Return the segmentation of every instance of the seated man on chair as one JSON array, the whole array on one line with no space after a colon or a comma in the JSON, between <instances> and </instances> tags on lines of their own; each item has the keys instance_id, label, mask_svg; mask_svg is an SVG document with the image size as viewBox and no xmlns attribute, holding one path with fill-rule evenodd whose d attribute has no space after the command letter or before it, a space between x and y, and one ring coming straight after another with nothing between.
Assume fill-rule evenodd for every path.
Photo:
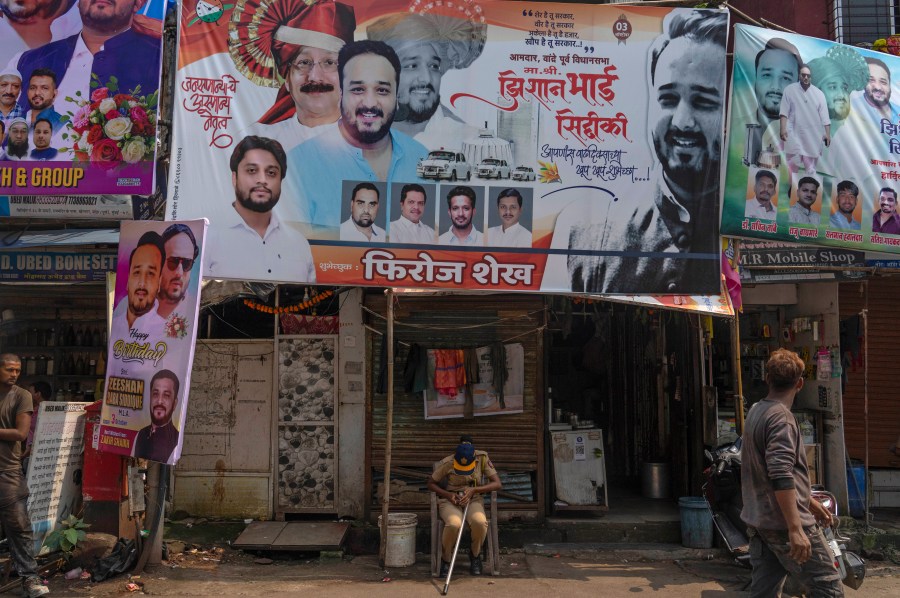
<instances>
[{"instance_id":1,"label":"seated man on chair","mask_svg":"<svg viewBox=\"0 0 900 598\"><path fill-rule=\"evenodd\" d=\"M470 571L471 575L482 575L482 549L488 530L488 522L485 514L482 494L500 490L502 486L499 476L485 451L476 451L471 436L463 435L454 455L447 456L439 463L428 482L428 489L437 495L439 514L445 525L442 537L442 557L440 576L447 577L450 564L446 559L451 557L462 525L463 509L469 504L466 518L471 530Z\"/></svg>"}]
</instances>

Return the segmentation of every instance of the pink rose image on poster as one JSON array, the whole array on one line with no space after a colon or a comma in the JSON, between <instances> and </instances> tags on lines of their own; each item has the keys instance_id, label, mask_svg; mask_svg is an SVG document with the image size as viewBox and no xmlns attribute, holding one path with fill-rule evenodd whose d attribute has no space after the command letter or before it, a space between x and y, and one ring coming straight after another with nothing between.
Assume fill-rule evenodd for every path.
<instances>
[{"instance_id":1,"label":"pink rose image on poster","mask_svg":"<svg viewBox=\"0 0 900 598\"><path fill-rule=\"evenodd\" d=\"M98 102L108 97L109 90L105 86L97 89L92 92L90 98L91 102Z\"/></svg>"}]
</instances>

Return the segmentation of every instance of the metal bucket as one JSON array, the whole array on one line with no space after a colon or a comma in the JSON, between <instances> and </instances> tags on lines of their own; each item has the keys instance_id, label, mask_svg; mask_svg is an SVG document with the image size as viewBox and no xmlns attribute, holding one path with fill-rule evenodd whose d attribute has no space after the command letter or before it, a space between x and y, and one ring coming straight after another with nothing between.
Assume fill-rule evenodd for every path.
<instances>
[{"instance_id":1,"label":"metal bucket","mask_svg":"<svg viewBox=\"0 0 900 598\"><path fill-rule=\"evenodd\" d=\"M649 462L643 464L642 477L642 495L647 498L661 499L666 498L670 498L670 467L669 463L661 462Z\"/></svg>"}]
</instances>

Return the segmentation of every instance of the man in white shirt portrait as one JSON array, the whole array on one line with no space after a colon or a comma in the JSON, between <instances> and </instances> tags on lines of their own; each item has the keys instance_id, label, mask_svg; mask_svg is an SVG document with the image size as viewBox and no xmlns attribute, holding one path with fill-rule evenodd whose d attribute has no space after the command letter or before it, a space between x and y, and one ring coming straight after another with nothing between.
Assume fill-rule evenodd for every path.
<instances>
[{"instance_id":1,"label":"man in white shirt portrait","mask_svg":"<svg viewBox=\"0 0 900 598\"><path fill-rule=\"evenodd\" d=\"M377 186L369 182L361 182L353 188L350 201L350 217L340 225L340 239L344 241L355 241L369 243L385 243L385 231L375 224L380 201L380 193Z\"/></svg>"},{"instance_id":2,"label":"man in white shirt portrait","mask_svg":"<svg viewBox=\"0 0 900 598\"><path fill-rule=\"evenodd\" d=\"M300 232L281 222L273 210L280 198L282 182L287 172L286 154L281 144L272 139L256 136L247 136L236 145L230 160L235 197L230 210L226 209L224 217L213 222L210 232L206 274L214 277L292 282L315 282L315 267L308 241Z\"/></svg>"},{"instance_id":3,"label":"man in white shirt portrait","mask_svg":"<svg viewBox=\"0 0 900 598\"><path fill-rule=\"evenodd\" d=\"M448 213L451 222L449 230L442 234L439 238L439 245L459 245L474 246L483 244L483 234L474 226L474 219L477 213L476 204L476 193L471 187L459 185L453 188L447 193Z\"/></svg>"},{"instance_id":4,"label":"man in white shirt portrait","mask_svg":"<svg viewBox=\"0 0 900 598\"><path fill-rule=\"evenodd\" d=\"M775 196L777 187L777 177L770 171L761 169L755 174L754 197L746 201L745 210L745 217L763 220L775 220L777 211L775 205L772 200Z\"/></svg>"},{"instance_id":5,"label":"man in white shirt portrait","mask_svg":"<svg viewBox=\"0 0 900 598\"><path fill-rule=\"evenodd\" d=\"M415 183L402 185L400 196L400 217L390 222L389 237L391 243L434 244L436 236L435 231L432 227L422 222L426 212L427 193L422 185Z\"/></svg>"},{"instance_id":6,"label":"man in white shirt portrait","mask_svg":"<svg viewBox=\"0 0 900 598\"><path fill-rule=\"evenodd\" d=\"M532 232L520 224L523 209L523 197L518 190L511 188L501 190L497 197L497 205L499 217L502 224L488 229L486 242L488 246L519 247L528 248L532 246Z\"/></svg>"}]
</instances>

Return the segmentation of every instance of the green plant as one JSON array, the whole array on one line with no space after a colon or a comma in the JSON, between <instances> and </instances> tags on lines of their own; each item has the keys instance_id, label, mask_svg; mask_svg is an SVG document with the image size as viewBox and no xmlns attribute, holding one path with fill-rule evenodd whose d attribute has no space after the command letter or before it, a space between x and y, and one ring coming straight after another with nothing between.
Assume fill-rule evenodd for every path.
<instances>
[{"instance_id":1,"label":"green plant","mask_svg":"<svg viewBox=\"0 0 900 598\"><path fill-rule=\"evenodd\" d=\"M79 541L85 539L86 535L85 529L89 529L90 525L83 522L83 519L71 515L60 522L59 527L49 534L44 541L41 552L49 551L50 552L61 551L66 559L70 558Z\"/></svg>"}]
</instances>

